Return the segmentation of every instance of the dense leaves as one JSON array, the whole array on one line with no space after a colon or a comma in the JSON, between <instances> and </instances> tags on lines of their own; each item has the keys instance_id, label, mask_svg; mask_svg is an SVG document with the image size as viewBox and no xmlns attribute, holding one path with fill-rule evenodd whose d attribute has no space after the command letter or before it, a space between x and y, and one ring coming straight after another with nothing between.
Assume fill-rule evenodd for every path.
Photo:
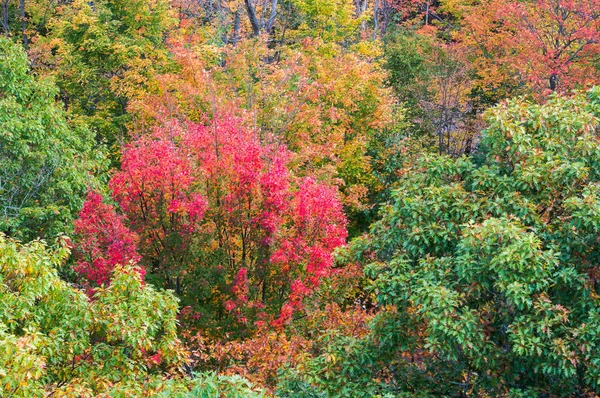
<instances>
[{"instance_id":1,"label":"dense leaves","mask_svg":"<svg viewBox=\"0 0 600 398\"><path fill-rule=\"evenodd\" d=\"M600 83L600 0L26 0L0 0L0 235L0 396L283 396L287 397L454 396L595 396L600 390L598 279L599 91L590 87ZM72 235L73 257L58 242L71 242L65 235Z\"/></svg>"},{"instance_id":2,"label":"dense leaves","mask_svg":"<svg viewBox=\"0 0 600 398\"><path fill-rule=\"evenodd\" d=\"M112 206L102 203L102 196L95 192L90 192L78 218L75 222L75 232L78 239L79 246L75 251L78 258L78 263L75 270L96 286L108 283L115 266L138 262L140 258L136 250L139 239L136 234L128 230L124 223L123 217L118 215ZM138 268L142 278L145 272L144 268Z\"/></svg>"},{"instance_id":3,"label":"dense leaves","mask_svg":"<svg viewBox=\"0 0 600 398\"><path fill-rule=\"evenodd\" d=\"M11 396L43 396L45 391L61 394L99 394L141 381L154 373L155 381L161 381L161 369L182 363L183 353L176 338L176 316L177 303L171 294L155 291L152 287L143 285L132 267L119 268L114 275L111 286L97 290L91 302L86 295L59 279L56 269L69 253L64 246L52 252L38 241L24 247L3 237L0 242L1 290L2 310L0 320L2 338L0 368L3 373L2 393Z\"/></svg>"},{"instance_id":4,"label":"dense leaves","mask_svg":"<svg viewBox=\"0 0 600 398\"><path fill-rule=\"evenodd\" d=\"M43 61L51 67L61 91L61 97L72 114L82 119L99 133L99 138L109 144L114 155L126 135L125 124L129 118L126 109L128 101L140 94L150 85L154 75L169 64L163 43L165 31L175 22L171 16L168 2L163 0L151 1L95 1L91 3L79 0L57 9L56 14L48 23L51 33L50 39L39 40L40 47L50 48L52 56L46 55Z\"/></svg>"},{"instance_id":5,"label":"dense leaves","mask_svg":"<svg viewBox=\"0 0 600 398\"><path fill-rule=\"evenodd\" d=\"M497 85L502 82L502 73L512 74L511 78L517 78L529 85L539 94L546 95L553 91L565 92L570 89L588 87L599 82L595 73L600 52L600 3L596 0L571 1L560 0L526 1L489 1L469 10L465 22L472 35L469 39L475 41L480 48L480 66L485 77L491 85Z\"/></svg>"},{"instance_id":6,"label":"dense leaves","mask_svg":"<svg viewBox=\"0 0 600 398\"><path fill-rule=\"evenodd\" d=\"M238 377L217 377L213 374L198 374L191 378L182 377L180 369L187 356L176 336L177 301L170 292L158 291L141 282L136 268L132 265L116 268L110 287L98 288L91 299L58 277L57 269L69 254L65 245L50 249L40 241L24 245L0 236L0 299L3 305L0 314L0 395L15 397L42 397L50 395L79 397L116 396L150 396L205 397L223 394L233 397L263 396L246 381Z\"/></svg>"},{"instance_id":7,"label":"dense leaves","mask_svg":"<svg viewBox=\"0 0 600 398\"><path fill-rule=\"evenodd\" d=\"M148 127L158 124L167 115L183 121L204 122L205 118L217 117L225 112L239 117L248 128L256 129L258 134L279 139L290 151L290 167L295 174L315 177L340 187L343 201L354 230L364 229L355 219L370 211L375 204L374 198L385 186L373 173L374 167L370 154L374 146L381 145L382 138L401 132L405 125L404 119L389 90L383 85L385 75L373 57L380 53L376 43L363 52L350 51L315 39L305 38L302 43L302 50L292 48L275 51L270 49L264 41L250 41L221 49L205 48L200 51L193 51L176 42L171 49L180 68L179 72L158 76L160 90L131 102L130 109L135 119L136 133L144 134ZM265 62L264 59L278 59L278 62Z\"/></svg>"},{"instance_id":8,"label":"dense leaves","mask_svg":"<svg viewBox=\"0 0 600 398\"><path fill-rule=\"evenodd\" d=\"M129 226L139 237L139 252L149 273L148 279L174 290L182 299L190 320L204 328L219 326L230 330L236 322L243 329L267 322L286 323L295 310L301 309L303 298L318 286L323 278L332 274L333 250L346 242L345 218L335 190L310 178L294 179L287 169L289 155L284 146L262 142L253 131L243 128L235 118L223 117L208 126L191 123L184 125L173 121L127 147L123 155L122 169L113 176L110 183L114 197L127 217ZM91 194L77 223L81 236L84 254L89 260L78 267L93 281L105 282L111 265L136 256L130 251L135 236L123 229L122 217L112 214L97 196Z\"/></svg>"},{"instance_id":9,"label":"dense leaves","mask_svg":"<svg viewBox=\"0 0 600 398\"><path fill-rule=\"evenodd\" d=\"M96 183L93 173L101 169L103 162L102 150L94 146L94 136L86 127L71 122L55 100L57 89L48 78L38 79L29 71L25 51L5 38L0 39L0 231L25 239L40 237L54 239L58 234L72 232L71 223L83 201L87 187Z\"/></svg>"},{"instance_id":10,"label":"dense leaves","mask_svg":"<svg viewBox=\"0 0 600 398\"><path fill-rule=\"evenodd\" d=\"M374 325L371 338L358 343L360 348L341 351L343 360L349 362L333 372L360 384L372 377L361 368L365 365L389 380L387 388L409 392L424 391L434 394L582 394L597 390L600 380L597 355L600 338L597 328L599 309L597 275L598 242L597 191L600 174L597 145L600 110L600 94L597 89L568 99L553 96L546 105L532 105L518 99L497 107L487 115L489 126L483 133L480 158L425 157L406 169L390 205L383 210L383 219L372 227L371 233L353 242L356 259L368 264L366 274L374 279L372 288L379 305L385 308ZM331 366L316 362L318 378L305 376L344 397L343 384L331 383ZM332 346L329 356L340 351ZM359 366L356 373L349 373L353 366Z\"/></svg>"}]
</instances>

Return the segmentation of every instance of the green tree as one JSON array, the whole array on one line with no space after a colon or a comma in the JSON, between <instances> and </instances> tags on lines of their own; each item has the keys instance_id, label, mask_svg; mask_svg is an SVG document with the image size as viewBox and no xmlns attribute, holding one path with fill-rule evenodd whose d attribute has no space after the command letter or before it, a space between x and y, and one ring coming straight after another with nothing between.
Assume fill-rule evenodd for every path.
<instances>
[{"instance_id":1,"label":"green tree","mask_svg":"<svg viewBox=\"0 0 600 398\"><path fill-rule=\"evenodd\" d=\"M598 136L600 117L600 89L566 98L555 96L542 106L516 99L498 106L487 113L488 127L483 133L478 157L453 159L446 156L426 156L405 170L390 204L382 210L383 219L373 225L369 234L354 241L348 258L366 265L366 274L373 279L372 291L381 310L368 339L336 345L306 365L304 372L291 380L305 380L316 386L339 392L345 378L367 387L375 385L384 391L453 395L570 396L598 391L600 384L600 301L599 296L600 170ZM338 369L325 359L332 355L347 364ZM366 390L357 389L356 397Z\"/></svg>"},{"instance_id":2,"label":"green tree","mask_svg":"<svg viewBox=\"0 0 600 398\"><path fill-rule=\"evenodd\" d=\"M36 237L52 238L70 230L70 224L83 202L87 187L95 184L94 175L101 171L104 162L102 150L94 147L94 136L86 127L71 122L55 100L57 92L56 86L48 79L37 79L29 72L25 51L5 38L0 39L0 231L24 239L32 239Z\"/></svg>"},{"instance_id":3,"label":"green tree","mask_svg":"<svg viewBox=\"0 0 600 398\"><path fill-rule=\"evenodd\" d=\"M473 66L469 58L469 50L447 38L424 35L409 29L398 28L385 35L385 67L389 73L389 84L393 87L398 99L406 104L409 119L414 125L414 134L430 140L430 147L436 147L439 152L457 156L471 151L475 134L479 127L478 117L482 110L491 105L490 101L485 102L473 88Z\"/></svg>"},{"instance_id":4,"label":"green tree","mask_svg":"<svg viewBox=\"0 0 600 398\"><path fill-rule=\"evenodd\" d=\"M154 74L164 70L168 62L165 40L168 30L175 21L172 17L168 1L162 0L145 1L102 0L90 2L83 0L78 0L61 8L50 24L51 28L47 38L41 42L53 51L52 73L56 75L62 98L70 112L83 118L115 152L126 137L125 126L128 120L127 105L130 100L151 87Z\"/></svg>"},{"instance_id":5,"label":"green tree","mask_svg":"<svg viewBox=\"0 0 600 398\"><path fill-rule=\"evenodd\" d=\"M52 251L39 241L24 246L0 236L0 300L3 304L0 314L0 370L3 374L0 395L7 396L42 396L44 392L56 391L59 395L100 393L112 389L118 389L127 384L136 383L153 374L160 378L165 367L176 365L184 358L176 338L177 300L169 293L156 292L152 287L143 284L132 267L120 268L116 271L111 286L96 290L91 301L85 294L58 278L57 269L65 260L69 251L64 245Z\"/></svg>"},{"instance_id":6,"label":"green tree","mask_svg":"<svg viewBox=\"0 0 600 398\"><path fill-rule=\"evenodd\" d=\"M50 249L43 242L37 241L24 245L0 235L0 384L0 396L21 397L68 396L75 397L144 397L151 396L204 397L221 395L230 397L263 396L241 378L223 377L212 374L199 374L192 378L182 376L180 369L187 357L177 337L177 300L171 292L158 291L141 281L134 265L119 267L115 270L110 286L98 288L91 297L58 278L57 268L63 264L70 251L64 244Z\"/></svg>"}]
</instances>

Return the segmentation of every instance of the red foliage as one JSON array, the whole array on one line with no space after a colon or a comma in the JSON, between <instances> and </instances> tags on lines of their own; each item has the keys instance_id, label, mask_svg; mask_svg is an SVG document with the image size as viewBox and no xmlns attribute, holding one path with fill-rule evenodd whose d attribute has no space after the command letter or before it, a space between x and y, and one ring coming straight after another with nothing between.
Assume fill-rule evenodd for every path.
<instances>
[{"instance_id":1,"label":"red foliage","mask_svg":"<svg viewBox=\"0 0 600 398\"><path fill-rule=\"evenodd\" d=\"M475 63L487 65L488 72L484 73L484 78L498 81L498 69L506 69L513 72L537 91L543 95L556 91L566 92L574 88L581 88L600 83L595 65L600 54L600 0L538 0L523 2L499 0L482 3L468 13L465 22L477 48L483 50L485 62L478 61Z\"/></svg>"},{"instance_id":2,"label":"red foliage","mask_svg":"<svg viewBox=\"0 0 600 398\"><path fill-rule=\"evenodd\" d=\"M563 92L577 86L585 86L599 81L588 75L595 69L589 65L600 53L600 0L535 0L532 4L510 3L500 9L500 16L515 33L514 37L517 45L524 48L514 59L515 65L520 66L520 70L526 73L531 82L537 87L555 90L560 87Z\"/></svg>"},{"instance_id":3,"label":"red foliage","mask_svg":"<svg viewBox=\"0 0 600 398\"><path fill-rule=\"evenodd\" d=\"M138 239L137 235L129 230L124 224L124 217L116 213L114 207L102 202L102 196L95 192L89 192L87 199L75 223L75 231L78 236L78 246L76 252L78 259L75 270L82 275L89 281L99 286L108 282L111 274L116 265L139 261L140 257L136 251ZM139 269L143 273L143 269Z\"/></svg>"},{"instance_id":4,"label":"red foliage","mask_svg":"<svg viewBox=\"0 0 600 398\"><path fill-rule=\"evenodd\" d=\"M299 264L303 264L303 275L299 275L292 281L289 299L283 306L280 316L275 323L280 324L287 321L294 310L302 308L302 299L318 286L321 279L331 275L333 263L332 251L345 243L346 233L345 222L340 222L344 217L342 206L340 202L336 200L336 193L333 188L319 184L310 178L304 178L292 203L292 209L293 225L288 232L286 238L282 240L278 248L271 257L271 261L283 270L291 270Z\"/></svg>"},{"instance_id":5,"label":"red foliage","mask_svg":"<svg viewBox=\"0 0 600 398\"><path fill-rule=\"evenodd\" d=\"M302 300L318 286L321 279L332 273L333 249L344 244L346 236L346 221L336 190L308 178L297 180L287 170L289 153L284 147L243 127L237 118L223 117L209 126L192 123L182 124L172 121L135 141L124 150L121 170L114 175L109 184L115 198L126 215L131 229L140 237L139 250L146 265L180 295L186 295L197 286L214 283L211 289L212 312L217 312L219 306L232 313L241 324L268 320L281 309L277 324L285 323L294 311L302 308ZM82 217L78 222L80 229L96 224L91 219ZM95 271L98 279L106 280L105 266L98 266ZM215 273L225 275L225 286L209 278ZM120 230L111 236L116 240L130 237ZM96 245L94 254L105 247ZM190 292L191 302L198 296Z\"/></svg>"},{"instance_id":6,"label":"red foliage","mask_svg":"<svg viewBox=\"0 0 600 398\"><path fill-rule=\"evenodd\" d=\"M144 257L160 257L155 261L173 263L189 245L197 222L203 218L207 205L205 197L196 191L192 162L175 142L180 139L178 135L179 127L176 123L163 130L157 129L153 135L140 137L136 142L124 148L121 170L114 175L109 184L115 198L124 212L129 216L130 228L140 235L140 251Z\"/></svg>"}]
</instances>

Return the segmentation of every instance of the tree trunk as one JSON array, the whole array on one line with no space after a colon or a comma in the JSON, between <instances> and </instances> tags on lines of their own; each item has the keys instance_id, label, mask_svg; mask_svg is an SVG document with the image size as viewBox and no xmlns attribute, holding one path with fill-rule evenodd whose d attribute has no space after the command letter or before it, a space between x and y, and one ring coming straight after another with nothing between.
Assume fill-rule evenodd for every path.
<instances>
[{"instance_id":1,"label":"tree trunk","mask_svg":"<svg viewBox=\"0 0 600 398\"><path fill-rule=\"evenodd\" d=\"M381 36L385 35L387 31L387 27L389 23L389 15L391 11L390 8L391 8L386 0L383 0L383 7L382 11L383 15L383 25L381 28Z\"/></svg>"},{"instance_id":2,"label":"tree trunk","mask_svg":"<svg viewBox=\"0 0 600 398\"><path fill-rule=\"evenodd\" d=\"M28 49L28 41L26 33L26 28L25 7L25 2L24 0L20 0L20 12L21 22L23 41L23 45L26 50Z\"/></svg>"},{"instance_id":3,"label":"tree trunk","mask_svg":"<svg viewBox=\"0 0 600 398\"><path fill-rule=\"evenodd\" d=\"M373 39L376 39L377 37L379 26L378 22L379 6L379 0L375 0L374 9L373 14L374 12L374 26Z\"/></svg>"},{"instance_id":4,"label":"tree trunk","mask_svg":"<svg viewBox=\"0 0 600 398\"><path fill-rule=\"evenodd\" d=\"M239 42L240 36L240 15L241 13L239 8L235 13L234 25L233 30L233 35L230 41L234 46Z\"/></svg>"},{"instance_id":5,"label":"tree trunk","mask_svg":"<svg viewBox=\"0 0 600 398\"><path fill-rule=\"evenodd\" d=\"M254 6L251 2L251 0L245 0L245 3L247 11L248 16L252 27L253 35L254 36L259 36L260 34L260 24L256 15L256 12Z\"/></svg>"},{"instance_id":6,"label":"tree trunk","mask_svg":"<svg viewBox=\"0 0 600 398\"><path fill-rule=\"evenodd\" d=\"M265 29L270 34L273 27L277 13L276 7L277 7L278 0L271 0L271 11L270 16L266 24Z\"/></svg>"},{"instance_id":7,"label":"tree trunk","mask_svg":"<svg viewBox=\"0 0 600 398\"><path fill-rule=\"evenodd\" d=\"M549 82L549 87L551 91L555 91L557 86L558 78L557 74L553 73L550 77Z\"/></svg>"},{"instance_id":8,"label":"tree trunk","mask_svg":"<svg viewBox=\"0 0 600 398\"><path fill-rule=\"evenodd\" d=\"M9 35L10 31L9 27L8 10L8 0L2 0L2 22L4 33L7 37Z\"/></svg>"},{"instance_id":9,"label":"tree trunk","mask_svg":"<svg viewBox=\"0 0 600 398\"><path fill-rule=\"evenodd\" d=\"M367 0L357 0L355 3L356 9L356 13L357 17L359 17L367 10L368 4L367 5ZM364 31L366 28L366 21L363 20L361 23L361 31Z\"/></svg>"}]
</instances>

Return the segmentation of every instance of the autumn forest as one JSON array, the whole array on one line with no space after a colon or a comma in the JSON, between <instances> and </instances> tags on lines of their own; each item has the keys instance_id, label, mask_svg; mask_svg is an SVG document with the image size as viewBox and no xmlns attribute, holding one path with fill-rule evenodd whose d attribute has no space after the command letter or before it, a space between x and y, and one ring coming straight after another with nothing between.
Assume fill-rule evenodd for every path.
<instances>
[{"instance_id":1,"label":"autumn forest","mask_svg":"<svg viewBox=\"0 0 600 398\"><path fill-rule=\"evenodd\" d=\"M374 397L597 397L600 392L600 0L0 0L0 397L361 398Z\"/></svg>"}]
</instances>

